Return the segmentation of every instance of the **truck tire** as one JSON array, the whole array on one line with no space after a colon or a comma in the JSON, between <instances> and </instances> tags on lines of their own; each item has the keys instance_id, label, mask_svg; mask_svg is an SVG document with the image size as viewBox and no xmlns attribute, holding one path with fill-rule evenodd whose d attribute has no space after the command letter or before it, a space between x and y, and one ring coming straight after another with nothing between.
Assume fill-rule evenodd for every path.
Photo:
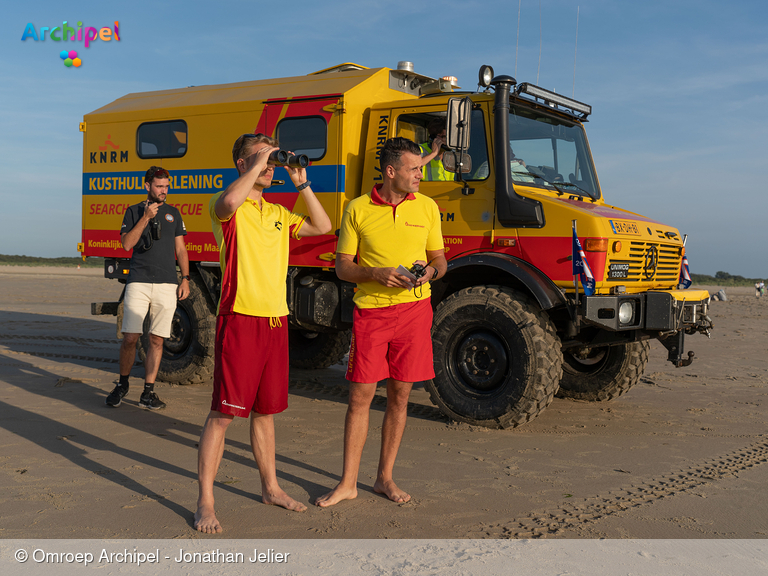
<instances>
[{"instance_id":1,"label":"truck tire","mask_svg":"<svg viewBox=\"0 0 768 576\"><path fill-rule=\"evenodd\" d=\"M179 384L193 384L207 382L213 379L215 332L215 309L205 293L206 288L199 277L194 276L189 280L190 294L186 299L179 301L172 322L171 337L164 340L163 355L157 376L158 380ZM137 346L140 360L145 363L149 340L149 332L150 320L148 315L144 323L144 331Z\"/></svg>"},{"instance_id":2,"label":"truck tire","mask_svg":"<svg viewBox=\"0 0 768 576\"><path fill-rule=\"evenodd\" d=\"M323 369L340 362L349 351L351 336L351 330L347 330L335 332L316 332L292 328L289 332L289 363L291 367L306 369Z\"/></svg>"},{"instance_id":3,"label":"truck tire","mask_svg":"<svg viewBox=\"0 0 768 576\"><path fill-rule=\"evenodd\" d=\"M497 286L477 286L464 289L445 299L436 309L432 332L434 356L435 378L425 384L433 403L454 420L492 428L513 428L532 420L551 403L562 375L560 342L549 318L526 296L509 288Z\"/></svg>"},{"instance_id":4,"label":"truck tire","mask_svg":"<svg viewBox=\"0 0 768 576\"><path fill-rule=\"evenodd\" d=\"M558 397L587 401L609 401L625 393L637 383L642 375L648 361L650 345L648 341L644 341L593 349L587 358L581 359L567 351L563 351L563 375L558 393Z\"/></svg>"}]
</instances>

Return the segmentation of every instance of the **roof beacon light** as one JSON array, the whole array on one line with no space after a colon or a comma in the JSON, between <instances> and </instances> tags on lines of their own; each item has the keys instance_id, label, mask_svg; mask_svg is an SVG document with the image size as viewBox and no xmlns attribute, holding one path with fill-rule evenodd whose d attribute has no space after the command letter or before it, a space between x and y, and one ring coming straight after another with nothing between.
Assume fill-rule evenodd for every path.
<instances>
[{"instance_id":1,"label":"roof beacon light","mask_svg":"<svg viewBox=\"0 0 768 576\"><path fill-rule=\"evenodd\" d=\"M555 105L570 109L574 112L581 113L584 119L593 112L590 105L577 101L528 83L523 83L518 86L517 91L518 94L524 93L544 101L547 104L551 106Z\"/></svg>"},{"instance_id":2,"label":"roof beacon light","mask_svg":"<svg viewBox=\"0 0 768 576\"><path fill-rule=\"evenodd\" d=\"M443 80L449 81L452 87L457 88L459 87L458 83L458 79L454 76L444 76L440 78Z\"/></svg>"},{"instance_id":3,"label":"roof beacon light","mask_svg":"<svg viewBox=\"0 0 768 576\"><path fill-rule=\"evenodd\" d=\"M488 65L482 65L479 70L479 80L478 85L484 88L488 88L494 76L494 71L492 67Z\"/></svg>"}]
</instances>

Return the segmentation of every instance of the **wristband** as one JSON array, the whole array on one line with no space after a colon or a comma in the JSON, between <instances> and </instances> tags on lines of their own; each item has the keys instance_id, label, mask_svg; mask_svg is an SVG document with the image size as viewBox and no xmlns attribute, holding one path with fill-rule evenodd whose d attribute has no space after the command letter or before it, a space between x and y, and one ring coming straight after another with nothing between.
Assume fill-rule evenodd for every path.
<instances>
[{"instance_id":1,"label":"wristband","mask_svg":"<svg viewBox=\"0 0 768 576\"><path fill-rule=\"evenodd\" d=\"M438 275L438 271L437 268L434 268L434 272L432 277L431 280L435 280L436 279Z\"/></svg>"},{"instance_id":2,"label":"wristband","mask_svg":"<svg viewBox=\"0 0 768 576\"><path fill-rule=\"evenodd\" d=\"M300 191L310 186L311 182L312 181L308 180L302 184L297 186L295 190Z\"/></svg>"},{"instance_id":3,"label":"wristband","mask_svg":"<svg viewBox=\"0 0 768 576\"><path fill-rule=\"evenodd\" d=\"M182 275L182 280L186 280L188 281L190 280L190 276L188 275L184 275L183 277Z\"/></svg>"}]
</instances>

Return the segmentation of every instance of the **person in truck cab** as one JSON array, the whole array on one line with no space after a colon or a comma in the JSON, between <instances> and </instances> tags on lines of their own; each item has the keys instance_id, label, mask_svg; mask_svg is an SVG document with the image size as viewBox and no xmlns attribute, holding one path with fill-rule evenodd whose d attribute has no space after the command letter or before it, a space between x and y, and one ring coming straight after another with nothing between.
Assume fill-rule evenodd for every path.
<instances>
[{"instance_id":1,"label":"person in truck cab","mask_svg":"<svg viewBox=\"0 0 768 576\"><path fill-rule=\"evenodd\" d=\"M446 142L446 121L440 118L436 118L428 124L429 141L419 145L422 155L422 161L424 174L423 181L454 181L454 176L451 172L446 171L442 163L443 152L440 147Z\"/></svg>"}]
</instances>

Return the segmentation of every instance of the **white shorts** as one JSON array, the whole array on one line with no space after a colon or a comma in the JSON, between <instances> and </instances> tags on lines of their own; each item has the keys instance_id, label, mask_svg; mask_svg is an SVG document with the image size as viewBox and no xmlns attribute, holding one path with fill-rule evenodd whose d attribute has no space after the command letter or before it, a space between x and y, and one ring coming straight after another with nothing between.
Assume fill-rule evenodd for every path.
<instances>
[{"instance_id":1,"label":"white shorts","mask_svg":"<svg viewBox=\"0 0 768 576\"><path fill-rule=\"evenodd\" d=\"M124 312L122 326L122 333L143 334L144 320L149 310L150 316L150 333L163 338L170 338L172 321L177 304L177 284L157 284L132 282L127 284L124 297Z\"/></svg>"}]
</instances>

